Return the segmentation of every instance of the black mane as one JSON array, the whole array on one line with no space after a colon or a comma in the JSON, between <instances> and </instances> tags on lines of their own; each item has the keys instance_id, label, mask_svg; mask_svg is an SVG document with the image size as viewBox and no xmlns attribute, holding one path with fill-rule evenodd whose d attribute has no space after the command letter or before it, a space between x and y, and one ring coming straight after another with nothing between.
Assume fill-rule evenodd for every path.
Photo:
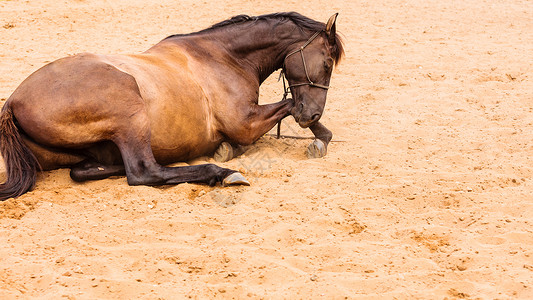
<instances>
[{"instance_id":1,"label":"black mane","mask_svg":"<svg viewBox=\"0 0 533 300\"><path fill-rule=\"evenodd\" d=\"M292 21L299 27L311 31L320 31L325 29L325 24L311 19L304 16L296 12L281 12L279 13L275 13L258 16L238 15L226 20L213 25L210 27L202 31L202 32L231 25L252 21L276 19L281 22L286 21Z\"/></svg>"},{"instance_id":2,"label":"black mane","mask_svg":"<svg viewBox=\"0 0 533 300\"><path fill-rule=\"evenodd\" d=\"M275 19L283 22L292 21L301 29L312 31L325 31L326 24L321 22L315 21L296 12L281 12L277 13L267 14L258 16L238 15L231 18L215 24L206 29L204 29L196 33L203 33L233 25L262 20L270 20ZM343 43L338 34L337 33L333 53L334 59L336 64L339 63L344 54ZM166 39L177 37L187 36L195 33L190 33L188 34L178 34L167 37Z\"/></svg>"}]
</instances>

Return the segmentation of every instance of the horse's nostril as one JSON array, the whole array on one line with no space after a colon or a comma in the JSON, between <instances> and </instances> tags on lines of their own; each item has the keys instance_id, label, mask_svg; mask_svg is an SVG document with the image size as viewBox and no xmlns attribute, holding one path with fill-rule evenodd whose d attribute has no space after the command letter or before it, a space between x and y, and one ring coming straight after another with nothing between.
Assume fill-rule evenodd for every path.
<instances>
[{"instance_id":1,"label":"horse's nostril","mask_svg":"<svg viewBox=\"0 0 533 300\"><path fill-rule=\"evenodd\" d=\"M314 122L318 121L318 119L319 119L321 115L318 113L316 114L315 114L311 117L311 121Z\"/></svg>"}]
</instances>

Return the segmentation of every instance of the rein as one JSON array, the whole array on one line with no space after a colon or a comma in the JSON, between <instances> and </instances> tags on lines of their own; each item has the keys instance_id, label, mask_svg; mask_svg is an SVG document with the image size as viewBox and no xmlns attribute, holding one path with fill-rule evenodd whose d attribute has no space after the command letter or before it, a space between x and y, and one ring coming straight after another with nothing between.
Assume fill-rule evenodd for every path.
<instances>
[{"instance_id":1,"label":"rein","mask_svg":"<svg viewBox=\"0 0 533 300\"><path fill-rule=\"evenodd\" d=\"M278 81L281 79L283 80L283 88L284 92L283 96L282 101L287 99L287 96L290 92L292 88L302 86L306 86L306 85L310 86L324 89L328 90L329 86L319 84L315 83L310 79L304 54L303 50L315 39L317 38L322 31L316 31L307 41L307 42L298 49L291 52L285 56L282 69ZM308 82L298 83L290 85L290 83L287 88L286 79L286 66L285 62L288 57L299 52L300 52L305 73ZM277 133L276 138L279 139L280 137L280 133L281 119L277 125Z\"/></svg>"}]
</instances>

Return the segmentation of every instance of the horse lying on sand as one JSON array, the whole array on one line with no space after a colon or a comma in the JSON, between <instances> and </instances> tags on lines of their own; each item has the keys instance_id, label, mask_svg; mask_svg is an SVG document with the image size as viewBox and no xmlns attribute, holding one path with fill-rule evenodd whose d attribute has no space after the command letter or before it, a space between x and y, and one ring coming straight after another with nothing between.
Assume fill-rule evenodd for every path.
<instances>
[{"instance_id":1,"label":"horse lying on sand","mask_svg":"<svg viewBox=\"0 0 533 300\"><path fill-rule=\"evenodd\" d=\"M76 181L95 180L125 174L129 185L156 185L188 183L223 184L250 184L239 172L209 164L168 168L163 165L218 152L227 161L232 145L248 145L256 141L287 115L292 115L302 128L310 127L316 138L307 150L315 157L323 156L333 135L319 120L324 108L332 70L344 54L342 42L336 33L336 13L324 24L292 12L251 17L240 15L195 33L169 36L143 53L131 55L100 55L85 53L63 58L46 65L29 76L7 100L0 113L0 150L6 164L7 180L0 187L0 200L22 195L34 186L38 171L71 167L70 177ZM271 73L280 68L287 79L292 97L273 104L258 105L259 86Z\"/></svg>"}]
</instances>

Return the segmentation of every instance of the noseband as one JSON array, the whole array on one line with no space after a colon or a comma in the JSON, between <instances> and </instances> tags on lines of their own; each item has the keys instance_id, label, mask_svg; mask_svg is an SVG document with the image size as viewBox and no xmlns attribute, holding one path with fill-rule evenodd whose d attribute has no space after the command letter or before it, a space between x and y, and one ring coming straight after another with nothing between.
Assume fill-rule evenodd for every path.
<instances>
[{"instance_id":1,"label":"noseband","mask_svg":"<svg viewBox=\"0 0 533 300\"><path fill-rule=\"evenodd\" d=\"M310 79L303 51L322 31L318 31L306 41L307 42L298 49L291 52L285 56L282 69L280 73L280 78L284 79L283 80L283 84L284 94L282 100L286 100L289 93L293 87L304 86L306 85L323 89L328 90L329 86L319 84L315 83ZM288 57L299 52L300 52L305 73L308 82L298 83L290 85L287 88L286 81L286 75L285 77L286 71L286 65L285 63ZM277 125L277 139L281 138L280 137L280 131L281 119Z\"/></svg>"}]
</instances>

